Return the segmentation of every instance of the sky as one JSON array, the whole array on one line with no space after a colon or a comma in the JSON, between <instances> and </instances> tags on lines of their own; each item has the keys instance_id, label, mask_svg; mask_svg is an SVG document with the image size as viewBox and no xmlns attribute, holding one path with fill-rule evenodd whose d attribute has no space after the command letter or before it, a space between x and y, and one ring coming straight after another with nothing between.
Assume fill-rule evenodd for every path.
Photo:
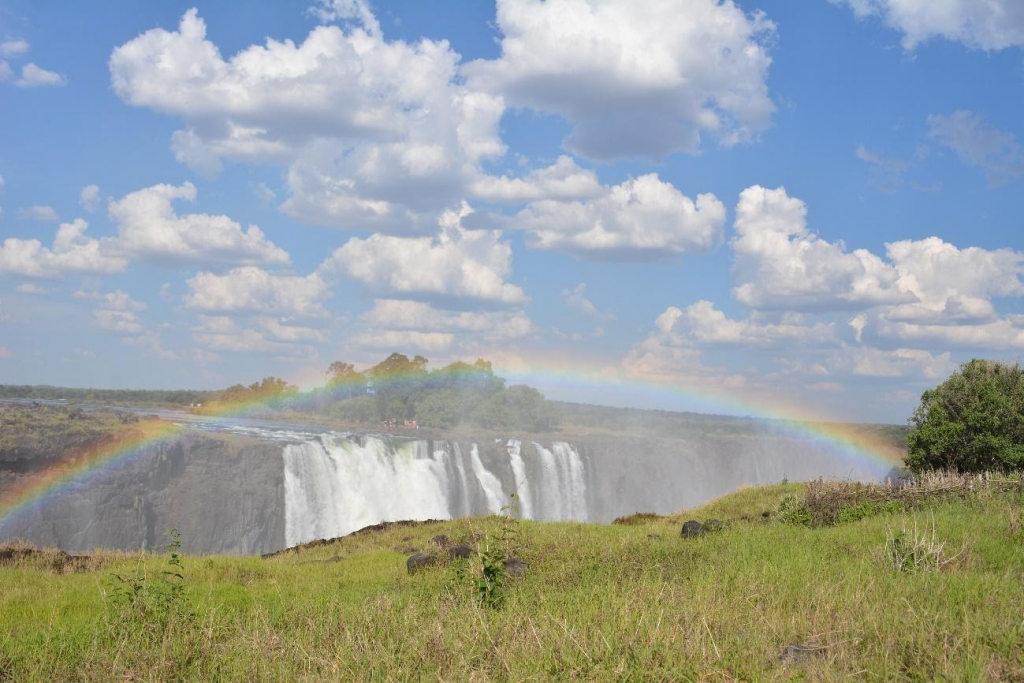
<instances>
[{"instance_id":1,"label":"sky","mask_svg":"<svg viewBox=\"0 0 1024 683\"><path fill-rule=\"evenodd\" d=\"M303 0L251 3L0 0L0 383L125 388L218 388L275 374L309 388L335 359L366 367L394 351L427 356L434 367L458 359L490 358L508 377L536 385L552 398L609 404L747 414L786 404L788 413L852 421L905 422L922 393L974 356L1016 362L1024 345L1024 5L1017 0L736 0L478 0Z\"/></svg>"}]
</instances>

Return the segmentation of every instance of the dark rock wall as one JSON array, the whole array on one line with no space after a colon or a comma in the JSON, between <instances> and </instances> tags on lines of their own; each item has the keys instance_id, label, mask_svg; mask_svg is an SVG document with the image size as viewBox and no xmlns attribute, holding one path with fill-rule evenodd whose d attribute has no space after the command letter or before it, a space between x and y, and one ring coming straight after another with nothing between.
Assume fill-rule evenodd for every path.
<instances>
[{"instance_id":1,"label":"dark rock wall","mask_svg":"<svg viewBox=\"0 0 1024 683\"><path fill-rule=\"evenodd\" d=\"M41 546L55 546L70 552L105 548L131 550L161 548L168 543L164 531L176 527L181 533L183 551L196 554L248 554L269 552L284 546L284 496L281 444L236 436L196 432L170 443L156 445L124 463L99 472L22 512L0 527L0 541L21 538Z\"/></svg>"}]
</instances>

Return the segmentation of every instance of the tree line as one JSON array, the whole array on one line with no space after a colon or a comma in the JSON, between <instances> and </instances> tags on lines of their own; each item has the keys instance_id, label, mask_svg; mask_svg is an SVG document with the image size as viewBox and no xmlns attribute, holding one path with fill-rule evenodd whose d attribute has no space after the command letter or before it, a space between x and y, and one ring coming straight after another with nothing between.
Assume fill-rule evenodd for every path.
<instances>
[{"instance_id":1,"label":"tree line","mask_svg":"<svg viewBox=\"0 0 1024 683\"><path fill-rule=\"evenodd\" d=\"M459 426L536 432L553 430L558 424L557 412L537 389L522 385L507 386L505 379L494 374L491 362L481 359L469 364L460 360L431 371L428 358L418 355L411 358L401 353L393 353L382 361L364 370L356 370L354 364L341 361L332 362L324 372L325 385L308 392L300 392L299 388L272 375L250 385L234 385L212 396L202 408L204 412L216 412L222 408L250 403L270 409L325 415L346 423L397 426L415 422L417 427L449 429Z\"/></svg>"}]
</instances>

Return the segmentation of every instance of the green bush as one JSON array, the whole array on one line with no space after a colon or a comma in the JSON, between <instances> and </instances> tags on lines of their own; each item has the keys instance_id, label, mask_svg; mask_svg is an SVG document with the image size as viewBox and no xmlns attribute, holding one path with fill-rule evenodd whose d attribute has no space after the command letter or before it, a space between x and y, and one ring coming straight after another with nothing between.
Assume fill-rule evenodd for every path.
<instances>
[{"instance_id":1,"label":"green bush","mask_svg":"<svg viewBox=\"0 0 1024 683\"><path fill-rule=\"evenodd\" d=\"M1010 365L975 359L965 364L938 387L925 392L911 419L912 428L908 440L907 466L914 472L936 469L953 470L962 472L1011 471L1024 469L1024 370L1017 364Z\"/></svg>"}]
</instances>

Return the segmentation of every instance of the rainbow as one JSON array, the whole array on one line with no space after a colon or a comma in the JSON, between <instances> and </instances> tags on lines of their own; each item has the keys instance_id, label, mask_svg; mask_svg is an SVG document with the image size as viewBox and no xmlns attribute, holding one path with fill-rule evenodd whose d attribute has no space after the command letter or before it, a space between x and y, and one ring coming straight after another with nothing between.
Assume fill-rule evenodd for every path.
<instances>
[{"instance_id":1,"label":"rainbow","mask_svg":"<svg viewBox=\"0 0 1024 683\"><path fill-rule=\"evenodd\" d=\"M832 420L800 406L786 405L778 400L762 403L726 391L686 385L662 379L620 375L595 365L586 366L578 360L554 359L546 362L507 362L495 368L497 375L545 390L586 396L613 391L625 398L643 398L647 403L662 404L682 401L704 413L764 419L769 428L783 435L813 442L827 452L881 477L902 464L902 452L891 444L853 425ZM25 513L58 498L69 489L87 484L96 477L126 465L158 444L171 442L189 431L189 426L164 420L143 420L124 433L74 454L36 474L0 497L0 538L5 527ZM222 400L203 409L202 415L205 420L229 422L234 419L277 410L299 409L312 403L366 392L366 378L360 374L301 393ZM395 387L424 380L421 372L377 378L378 388ZM449 372L449 377L464 379L479 377L472 366L467 365Z\"/></svg>"}]
</instances>

